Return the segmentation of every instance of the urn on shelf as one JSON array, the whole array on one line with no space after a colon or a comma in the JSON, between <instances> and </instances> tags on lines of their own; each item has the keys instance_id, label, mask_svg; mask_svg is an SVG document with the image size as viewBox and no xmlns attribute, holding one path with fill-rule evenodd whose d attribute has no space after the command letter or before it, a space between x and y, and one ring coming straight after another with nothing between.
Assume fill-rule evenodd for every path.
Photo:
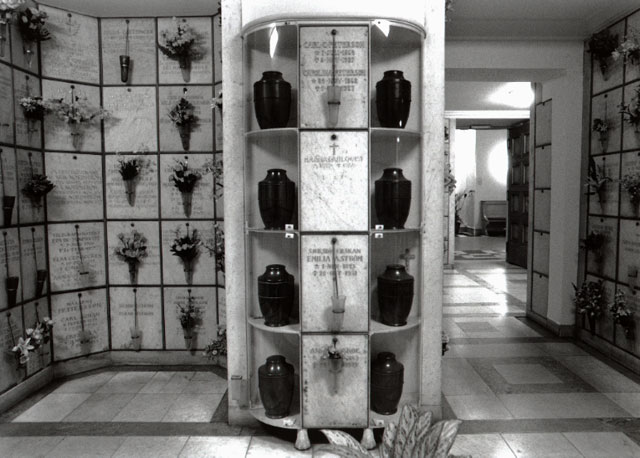
<instances>
[{"instance_id":1,"label":"urn on shelf","mask_svg":"<svg viewBox=\"0 0 640 458\"><path fill-rule=\"evenodd\" d=\"M405 326L412 306L414 291L414 277L407 273L405 266L398 264L388 265L384 273L378 277L378 304L380 317L380 321L384 324L390 326Z\"/></svg>"},{"instance_id":2,"label":"urn on shelf","mask_svg":"<svg viewBox=\"0 0 640 458\"><path fill-rule=\"evenodd\" d=\"M390 70L384 72L383 79L376 83L376 106L378 118L381 126L391 128L405 128L409 115L411 100L411 84L408 80L404 79L403 72L399 70Z\"/></svg>"},{"instance_id":3,"label":"urn on shelf","mask_svg":"<svg viewBox=\"0 0 640 458\"><path fill-rule=\"evenodd\" d=\"M405 178L400 168L385 168L381 178L375 181L375 206L376 214L380 223L384 225L385 229L402 229L408 217L411 204L411 181Z\"/></svg>"},{"instance_id":4,"label":"urn on shelf","mask_svg":"<svg viewBox=\"0 0 640 458\"><path fill-rule=\"evenodd\" d=\"M258 279L258 297L260 309L265 321L265 325L273 327L286 326L289 322L289 316L293 307L294 299L294 277L286 271L285 266L280 264L267 265L265 272Z\"/></svg>"},{"instance_id":5,"label":"urn on shelf","mask_svg":"<svg viewBox=\"0 0 640 458\"><path fill-rule=\"evenodd\" d=\"M395 413L402 395L404 379L404 367L401 363L397 361L394 354L390 352L380 352L372 363L371 368L371 377L370 404L372 410L383 415L390 415Z\"/></svg>"},{"instance_id":6,"label":"urn on shelf","mask_svg":"<svg viewBox=\"0 0 640 458\"><path fill-rule=\"evenodd\" d=\"M289 121L291 101L291 84L283 79L281 71L264 71L261 79L254 83L254 103L256 118L261 129L279 128L286 127Z\"/></svg>"},{"instance_id":7,"label":"urn on shelf","mask_svg":"<svg viewBox=\"0 0 640 458\"><path fill-rule=\"evenodd\" d=\"M260 214L266 229L284 229L286 224L291 223L294 215L296 201L295 194L295 183L288 178L284 169L269 169L266 178L259 183L258 188L258 197Z\"/></svg>"},{"instance_id":8,"label":"urn on shelf","mask_svg":"<svg viewBox=\"0 0 640 458\"><path fill-rule=\"evenodd\" d=\"M294 370L293 365L287 363L284 356L280 355L273 355L268 357L265 364L259 367L258 371L259 379L259 391L262 402L265 409L265 413L268 418L276 419L285 417L289 414L294 392Z\"/></svg>"}]
</instances>

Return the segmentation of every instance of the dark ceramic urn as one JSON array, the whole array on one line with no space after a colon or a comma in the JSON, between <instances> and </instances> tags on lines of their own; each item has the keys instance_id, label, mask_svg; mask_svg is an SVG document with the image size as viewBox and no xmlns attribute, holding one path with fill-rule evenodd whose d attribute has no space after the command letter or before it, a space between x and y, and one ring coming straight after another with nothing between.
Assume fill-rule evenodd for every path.
<instances>
[{"instance_id":1,"label":"dark ceramic urn","mask_svg":"<svg viewBox=\"0 0 640 458\"><path fill-rule=\"evenodd\" d=\"M376 214L380 223L384 225L385 229L402 229L408 217L411 204L411 181L405 178L400 168L385 168L382 177L375 181L375 206Z\"/></svg>"},{"instance_id":2,"label":"dark ceramic urn","mask_svg":"<svg viewBox=\"0 0 640 458\"><path fill-rule=\"evenodd\" d=\"M258 277L258 297L260 309L265 320L265 325L273 327L283 326L289 324L289 318L294 302L294 276L287 272L284 265L277 264L267 265L265 273Z\"/></svg>"},{"instance_id":3,"label":"dark ceramic urn","mask_svg":"<svg viewBox=\"0 0 640 458\"><path fill-rule=\"evenodd\" d=\"M394 354L390 352L380 352L372 363L371 370L371 382L370 399L371 409L376 412L385 415L390 415L396 413L402 393L404 378L404 367L401 363L397 361Z\"/></svg>"},{"instance_id":4,"label":"dark ceramic urn","mask_svg":"<svg viewBox=\"0 0 640 458\"><path fill-rule=\"evenodd\" d=\"M384 273L378 277L378 304L380 316L380 321L384 324L390 326L402 326L406 325L409 314L411 310L414 292L414 278L410 274L406 272L405 266L398 264L388 265Z\"/></svg>"},{"instance_id":5,"label":"dark ceramic urn","mask_svg":"<svg viewBox=\"0 0 640 458\"><path fill-rule=\"evenodd\" d=\"M275 71L266 71L260 80L254 83L254 103L256 118L261 129L279 128L286 127L289 121L291 100L291 85L283 79L281 72Z\"/></svg>"},{"instance_id":6,"label":"dark ceramic urn","mask_svg":"<svg viewBox=\"0 0 640 458\"><path fill-rule=\"evenodd\" d=\"M293 397L294 387L294 369L292 365L286 362L285 357L281 355L275 355L267 357L266 364L259 367L258 371L259 379L259 392L265 411L266 417L276 419L286 417L289 413Z\"/></svg>"},{"instance_id":7,"label":"dark ceramic urn","mask_svg":"<svg viewBox=\"0 0 640 458\"><path fill-rule=\"evenodd\" d=\"M383 79L376 83L376 106L378 118L382 127L395 128L405 128L409 115L411 100L411 83L403 78L403 72L398 70L390 70L384 72Z\"/></svg>"},{"instance_id":8,"label":"dark ceramic urn","mask_svg":"<svg viewBox=\"0 0 640 458\"><path fill-rule=\"evenodd\" d=\"M259 183L258 188L258 197L260 214L266 229L284 229L286 224L291 223L294 215L295 207L295 183L288 178L284 169L269 169L266 178Z\"/></svg>"}]
</instances>

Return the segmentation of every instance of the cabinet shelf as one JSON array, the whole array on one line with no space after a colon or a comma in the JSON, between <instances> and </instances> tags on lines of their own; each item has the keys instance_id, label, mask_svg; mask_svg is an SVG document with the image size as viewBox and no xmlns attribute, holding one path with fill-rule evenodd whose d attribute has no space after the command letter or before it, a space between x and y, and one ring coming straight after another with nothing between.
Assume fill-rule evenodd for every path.
<instances>
[{"instance_id":1,"label":"cabinet shelf","mask_svg":"<svg viewBox=\"0 0 640 458\"><path fill-rule=\"evenodd\" d=\"M289 334L300 335L300 323L289 324L284 326L275 327L264 325L264 318L249 318L249 324L253 327L261 330L265 332L284 334Z\"/></svg>"},{"instance_id":2,"label":"cabinet shelf","mask_svg":"<svg viewBox=\"0 0 640 458\"><path fill-rule=\"evenodd\" d=\"M411 129L394 128L372 127L371 130L372 136L376 137L389 138L394 138L398 137L405 138L419 138L423 135L418 131Z\"/></svg>"},{"instance_id":3,"label":"cabinet shelf","mask_svg":"<svg viewBox=\"0 0 640 458\"><path fill-rule=\"evenodd\" d=\"M291 409L293 413L286 417L275 419L267 417L265 413L265 409L261 407L259 408L253 408L249 410L252 416L257 420L268 425L286 429L302 429L302 424L299 406L295 402Z\"/></svg>"},{"instance_id":4,"label":"cabinet shelf","mask_svg":"<svg viewBox=\"0 0 640 458\"><path fill-rule=\"evenodd\" d=\"M375 320L371 319L370 330L370 335L382 334L386 334L406 331L418 327L420 323L418 317L409 317L406 325L402 326L389 326Z\"/></svg>"},{"instance_id":5,"label":"cabinet shelf","mask_svg":"<svg viewBox=\"0 0 640 458\"><path fill-rule=\"evenodd\" d=\"M293 233L297 235L299 235L299 231L297 229L289 231L289 230L274 229L254 228L251 227L246 229L248 233L263 234L282 234Z\"/></svg>"}]
</instances>

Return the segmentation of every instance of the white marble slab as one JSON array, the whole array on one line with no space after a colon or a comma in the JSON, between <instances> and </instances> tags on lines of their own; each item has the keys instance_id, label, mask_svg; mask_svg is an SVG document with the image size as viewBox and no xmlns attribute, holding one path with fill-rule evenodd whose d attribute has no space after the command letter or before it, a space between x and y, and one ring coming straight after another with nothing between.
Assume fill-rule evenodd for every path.
<instances>
[{"instance_id":1,"label":"white marble slab","mask_svg":"<svg viewBox=\"0 0 640 458\"><path fill-rule=\"evenodd\" d=\"M618 278L620 282L640 286L640 222L628 220L620 220L620 241L618 267Z\"/></svg>"},{"instance_id":2,"label":"white marble slab","mask_svg":"<svg viewBox=\"0 0 640 458\"><path fill-rule=\"evenodd\" d=\"M301 251L302 267L302 330L306 332L331 331L333 318L332 305L332 298L335 294L334 289L332 259L332 239L336 237L336 264L338 275L338 294L346 296L344 319L340 332L368 332L368 284L369 248L367 235L304 235L302 239Z\"/></svg>"},{"instance_id":3,"label":"white marble slab","mask_svg":"<svg viewBox=\"0 0 640 458\"><path fill-rule=\"evenodd\" d=\"M44 226L33 226L29 227L20 227L21 251L21 269L22 273L21 278L24 300L34 299L36 296L37 270L47 270L46 255L46 238ZM46 294L49 288L48 277L45 281L42 294Z\"/></svg>"},{"instance_id":4,"label":"white marble slab","mask_svg":"<svg viewBox=\"0 0 640 458\"><path fill-rule=\"evenodd\" d=\"M0 146L0 159L2 162L2 174L0 174L0 192L3 198L5 196L9 197L12 196L16 198L11 215L11 219L6 221L4 219L4 210L2 214L2 226L8 226L12 224L17 224L18 218L18 214L17 210L18 204L18 196L16 166L16 154L14 148L5 146Z\"/></svg>"},{"instance_id":5,"label":"white marble slab","mask_svg":"<svg viewBox=\"0 0 640 458\"><path fill-rule=\"evenodd\" d=\"M621 179L628 174L640 173L640 154L637 152L630 152L621 154L621 168L620 177ZM629 194L620 184L620 215L624 217L636 217L640 216L640 207L636 206L631 203Z\"/></svg>"},{"instance_id":6,"label":"white marble slab","mask_svg":"<svg viewBox=\"0 0 640 458\"><path fill-rule=\"evenodd\" d=\"M592 68L592 87L593 93L598 93L623 83L623 59L614 60L610 57L607 61L607 70L604 76L601 70L598 61L594 60ZM614 26L609 28L610 34L618 36L618 43L621 43L624 39L625 30L624 29L624 21L621 21Z\"/></svg>"},{"instance_id":7,"label":"white marble slab","mask_svg":"<svg viewBox=\"0 0 640 458\"><path fill-rule=\"evenodd\" d=\"M207 218L212 219L214 216L214 189L213 174L204 172L205 163L211 162L213 155L209 154L176 154L174 155L163 155L160 157L161 171L161 213L163 218L186 218L185 212L183 206L183 198L182 194L174 185L170 178L173 169L178 163L178 161L188 161L189 167L201 172L202 177L196 184L192 196L191 213L190 218Z\"/></svg>"},{"instance_id":8,"label":"white marble slab","mask_svg":"<svg viewBox=\"0 0 640 458\"><path fill-rule=\"evenodd\" d=\"M22 307L16 307L10 310L0 313L0 344L2 348L10 350L18 341L19 337L24 335L22 325ZM14 354L9 351L4 351L0 353L0 370L3 375L0 379L0 391L4 391L17 383L25 377L25 369L17 369L17 363ZM6 315L10 314L10 320ZM8 327L10 322L11 328Z\"/></svg>"},{"instance_id":9,"label":"white marble slab","mask_svg":"<svg viewBox=\"0 0 640 458\"><path fill-rule=\"evenodd\" d=\"M13 105L10 101L13 99L12 88L12 73L11 69L8 65L0 64L0 100L6 101L0 105L0 142L13 143L14 138L13 133L13 123L14 119L13 110Z\"/></svg>"},{"instance_id":10,"label":"white marble slab","mask_svg":"<svg viewBox=\"0 0 640 458\"><path fill-rule=\"evenodd\" d=\"M190 234L193 229L198 229L200 239L204 245L212 247L215 241L214 222L196 221L166 221L162 223L163 279L165 285L187 285L185 277L184 268L183 264L180 258L172 254L170 250L170 246L176 236L176 230L180 230L181 236L186 234L186 224L189 223L189 228ZM193 271L193 285L210 285L214 284L216 280L215 259L205 247L201 246L199 255L194 262Z\"/></svg>"},{"instance_id":11,"label":"white marble slab","mask_svg":"<svg viewBox=\"0 0 640 458\"><path fill-rule=\"evenodd\" d=\"M159 225L155 220L150 222L142 221L129 222L125 221L109 221L107 225L109 276L110 285L129 285L130 281L128 264L117 256L115 252L122 244L118 238L119 234L123 234L127 237L132 237L132 231L137 231L146 237L147 241L147 257L143 258L138 267L137 282L138 285L152 284L161 284L161 278L160 273L161 269L160 258Z\"/></svg>"},{"instance_id":12,"label":"white marble slab","mask_svg":"<svg viewBox=\"0 0 640 458\"><path fill-rule=\"evenodd\" d=\"M46 317L50 317L47 299L45 297L43 301L37 302L31 302L24 304L23 309L25 328L34 328L37 320L36 315L36 308L37 306L39 318L41 322ZM50 364L52 355L51 354L51 340L47 343L41 345L41 347L31 354L27 366L27 372L30 376Z\"/></svg>"},{"instance_id":13,"label":"white marble slab","mask_svg":"<svg viewBox=\"0 0 640 458\"><path fill-rule=\"evenodd\" d=\"M601 264L596 261L596 256L590 251L588 257L587 271L594 274L607 276L609 278L615 278L616 260L617 234L617 220L612 218L606 218L590 217L588 221L588 231L606 235L605 242L602 251L603 255Z\"/></svg>"},{"instance_id":14,"label":"white marble slab","mask_svg":"<svg viewBox=\"0 0 640 458\"><path fill-rule=\"evenodd\" d=\"M590 126L591 144L591 155L615 152L620 150L620 136L622 132L622 120L619 114L619 106L622 102L622 89L618 88L592 98L591 122ZM593 121L598 118L606 121L609 127L607 134L607 140L601 143L599 133L593 130Z\"/></svg>"},{"instance_id":15,"label":"white marble slab","mask_svg":"<svg viewBox=\"0 0 640 458\"><path fill-rule=\"evenodd\" d=\"M84 220L97 219L102 219L104 214L103 204L102 177L102 157L95 155L60 153L45 153L45 164L48 178L57 186L47 195L48 217L50 221Z\"/></svg>"},{"instance_id":16,"label":"white marble slab","mask_svg":"<svg viewBox=\"0 0 640 458\"><path fill-rule=\"evenodd\" d=\"M213 113L211 107L211 101L213 94L212 86L166 86L159 89L160 148L161 152L170 151L180 152L184 151L178 129L169 118L168 114L183 96L194 106L194 112L198 119L196 124L192 127L189 151L203 151L210 152L214 150L213 139Z\"/></svg>"},{"instance_id":17,"label":"white marble slab","mask_svg":"<svg viewBox=\"0 0 640 458\"><path fill-rule=\"evenodd\" d=\"M157 124L156 91L155 87L103 87L104 106L111 114L113 118L105 122L105 151L110 152L153 151L157 150Z\"/></svg>"},{"instance_id":18,"label":"white marble slab","mask_svg":"<svg viewBox=\"0 0 640 458\"><path fill-rule=\"evenodd\" d=\"M55 360L60 361L74 357L108 350L109 346L108 337L108 323L106 289L88 290L81 293L70 293L52 296L52 317L54 324L53 340ZM88 342L80 342L83 326ZM80 302L82 307L82 321L80 310Z\"/></svg>"},{"instance_id":19,"label":"white marble slab","mask_svg":"<svg viewBox=\"0 0 640 458\"><path fill-rule=\"evenodd\" d=\"M36 73L40 73L39 60L39 52L37 42L25 42L23 39L21 34L18 29L17 21L15 21L10 25L11 31L11 41L12 63L16 66L30 71ZM29 59L29 54L32 57Z\"/></svg>"},{"instance_id":20,"label":"white marble slab","mask_svg":"<svg viewBox=\"0 0 640 458\"><path fill-rule=\"evenodd\" d=\"M221 15L213 16L213 51L214 73L214 81L218 82L222 80L222 38Z\"/></svg>"},{"instance_id":21,"label":"white marble slab","mask_svg":"<svg viewBox=\"0 0 640 458\"><path fill-rule=\"evenodd\" d=\"M221 151L223 148L222 116L221 109L217 106L215 106L213 116L214 114L214 128L215 132L214 136L215 144L215 151ZM214 86L214 92L213 94L214 98L219 97L222 92L222 83L219 83Z\"/></svg>"},{"instance_id":22,"label":"white marble slab","mask_svg":"<svg viewBox=\"0 0 640 458\"><path fill-rule=\"evenodd\" d=\"M80 255L77 244L75 224L54 224L48 226L48 240L51 283L50 287L53 292L104 285L105 281L105 260L104 227L102 223L83 223L78 225L78 231L82 258Z\"/></svg>"},{"instance_id":23,"label":"white marble slab","mask_svg":"<svg viewBox=\"0 0 640 458\"><path fill-rule=\"evenodd\" d=\"M22 284L24 280L21 275L20 264L20 260L21 256L19 236L17 228L5 228L0 233L0 281L2 281L2 287L0 287L0 309L8 308L7 290L3 280L10 276L15 276L19 277L19 282L16 297L16 302L19 303L22 301ZM6 242L6 251L5 248L5 240Z\"/></svg>"},{"instance_id":24,"label":"white marble slab","mask_svg":"<svg viewBox=\"0 0 640 458\"><path fill-rule=\"evenodd\" d=\"M620 171L620 155L616 154L612 154L604 156L596 156L593 158L598 170L604 172L604 175L612 180L604 184L603 193L595 193L589 196L589 208L591 214L601 214L613 216L617 216L618 212L619 190L618 178Z\"/></svg>"},{"instance_id":25,"label":"white marble slab","mask_svg":"<svg viewBox=\"0 0 640 458\"><path fill-rule=\"evenodd\" d=\"M106 206L107 218L129 219L150 218L158 218L158 181L157 168L158 156L154 154L147 154L143 156L137 155L109 155L105 156L106 200ZM119 172L119 159L126 160L136 157L145 162L136 180L134 206L130 205L127 199L125 183Z\"/></svg>"},{"instance_id":26,"label":"white marble slab","mask_svg":"<svg viewBox=\"0 0 640 458\"><path fill-rule=\"evenodd\" d=\"M179 321L178 304L186 307L190 290L193 303L197 310L197 322L192 349L203 349L216 335L217 330L216 315L216 288L210 287L183 287L179 288L164 288L164 305L166 350L186 350L183 331Z\"/></svg>"},{"instance_id":27,"label":"white marble slab","mask_svg":"<svg viewBox=\"0 0 640 458\"><path fill-rule=\"evenodd\" d=\"M24 111L20 104L20 99L29 96L38 96L41 94L40 87L40 80L36 77L14 69L14 96L16 119L16 144L27 147L39 149L42 145L41 131L42 129L42 121L27 120L24 116Z\"/></svg>"},{"instance_id":28,"label":"white marble slab","mask_svg":"<svg viewBox=\"0 0 640 458\"><path fill-rule=\"evenodd\" d=\"M330 371L329 361L323 358L328 348L333 346L332 335L303 335L302 340L302 402L303 424L305 428L326 427L368 427L368 377L369 373L368 338L364 335L338 335L336 347L343 355L344 364L342 370L335 376ZM337 394L334 390L334 384L337 380Z\"/></svg>"},{"instance_id":29,"label":"white marble slab","mask_svg":"<svg viewBox=\"0 0 640 458\"><path fill-rule=\"evenodd\" d=\"M640 148L640 133L635 125L629 123L626 117L622 124L623 132L623 150L637 149ZM624 104L627 105L640 102L637 100L638 94L636 91L640 85L637 81L636 83L627 84L624 89Z\"/></svg>"},{"instance_id":30,"label":"white marble slab","mask_svg":"<svg viewBox=\"0 0 640 458\"><path fill-rule=\"evenodd\" d=\"M123 288L109 288L110 304L110 316L112 349L117 350L127 350L132 349L132 330L135 326L136 320L134 314L137 310L137 324L141 337L140 344L142 349L162 349L163 332L162 319L162 300L160 288Z\"/></svg>"},{"instance_id":31,"label":"white marble slab","mask_svg":"<svg viewBox=\"0 0 640 458\"><path fill-rule=\"evenodd\" d=\"M552 104L551 100L535 106L536 114L535 132L536 140L536 146L544 145L551 143L552 127Z\"/></svg>"},{"instance_id":32,"label":"white marble slab","mask_svg":"<svg viewBox=\"0 0 640 458\"><path fill-rule=\"evenodd\" d=\"M355 26L317 27L300 27L300 117L301 127L322 128L328 127L355 128L368 126L368 27ZM342 88L339 111L338 123L335 127L328 124L328 112L327 89L331 84ZM333 44L332 30L336 30L335 40L336 44L335 55L335 83L332 79Z\"/></svg>"},{"instance_id":33,"label":"white marble slab","mask_svg":"<svg viewBox=\"0 0 640 458\"><path fill-rule=\"evenodd\" d=\"M191 17L185 18L188 24L193 30L196 36L196 40L193 50L199 55L191 60L190 84L209 84L213 83L212 61L212 19L208 17ZM159 77L160 84L181 84L185 83L178 61L170 58L158 50L158 55ZM158 18L158 41L161 42L161 33L166 30L173 32L176 28L175 24L172 18ZM177 19L182 22L182 17Z\"/></svg>"},{"instance_id":34,"label":"white marble slab","mask_svg":"<svg viewBox=\"0 0 640 458\"><path fill-rule=\"evenodd\" d=\"M42 49L42 72L45 77L50 76L55 78L99 84L100 80L99 73L100 63L98 31L98 19L43 5L41 9L48 14L47 26L52 38L41 43Z\"/></svg>"},{"instance_id":35,"label":"white marble slab","mask_svg":"<svg viewBox=\"0 0 640 458\"><path fill-rule=\"evenodd\" d=\"M34 174L43 174L43 154L40 152L17 149L17 154L18 190L19 220L21 224L29 224L33 223L44 222L45 216L45 210L44 212L46 198L42 198L40 204L35 203L21 191L31 177L31 169L29 161L29 155L31 155L31 162Z\"/></svg>"},{"instance_id":36,"label":"white marble slab","mask_svg":"<svg viewBox=\"0 0 640 458\"><path fill-rule=\"evenodd\" d=\"M368 229L369 190L368 181L368 139L367 132L351 132L309 131L300 133L300 154L301 170L300 199L301 229L305 231L364 231Z\"/></svg>"},{"instance_id":37,"label":"white marble slab","mask_svg":"<svg viewBox=\"0 0 640 458\"><path fill-rule=\"evenodd\" d=\"M153 18L108 19L104 17L101 21L102 47L102 71L104 84L154 84L156 80L156 45L155 41L156 35L155 22ZM126 83L121 82L120 55L125 55L127 21L129 25L129 49L130 63L128 79Z\"/></svg>"}]
</instances>

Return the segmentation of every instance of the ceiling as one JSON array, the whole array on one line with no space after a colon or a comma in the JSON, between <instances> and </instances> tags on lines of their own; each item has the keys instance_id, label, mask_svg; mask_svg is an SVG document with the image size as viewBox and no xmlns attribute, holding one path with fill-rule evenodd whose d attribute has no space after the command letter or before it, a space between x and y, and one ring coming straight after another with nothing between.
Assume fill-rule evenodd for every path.
<instances>
[{"instance_id":1,"label":"ceiling","mask_svg":"<svg viewBox=\"0 0 640 458\"><path fill-rule=\"evenodd\" d=\"M99 17L174 16L207 15L214 15L218 9L218 0L212 0L43 0L38 3Z\"/></svg>"},{"instance_id":2,"label":"ceiling","mask_svg":"<svg viewBox=\"0 0 640 458\"><path fill-rule=\"evenodd\" d=\"M448 13L449 21L446 26L446 39L585 39L592 33L640 7L638 0L453 0L453 10Z\"/></svg>"}]
</instances>

